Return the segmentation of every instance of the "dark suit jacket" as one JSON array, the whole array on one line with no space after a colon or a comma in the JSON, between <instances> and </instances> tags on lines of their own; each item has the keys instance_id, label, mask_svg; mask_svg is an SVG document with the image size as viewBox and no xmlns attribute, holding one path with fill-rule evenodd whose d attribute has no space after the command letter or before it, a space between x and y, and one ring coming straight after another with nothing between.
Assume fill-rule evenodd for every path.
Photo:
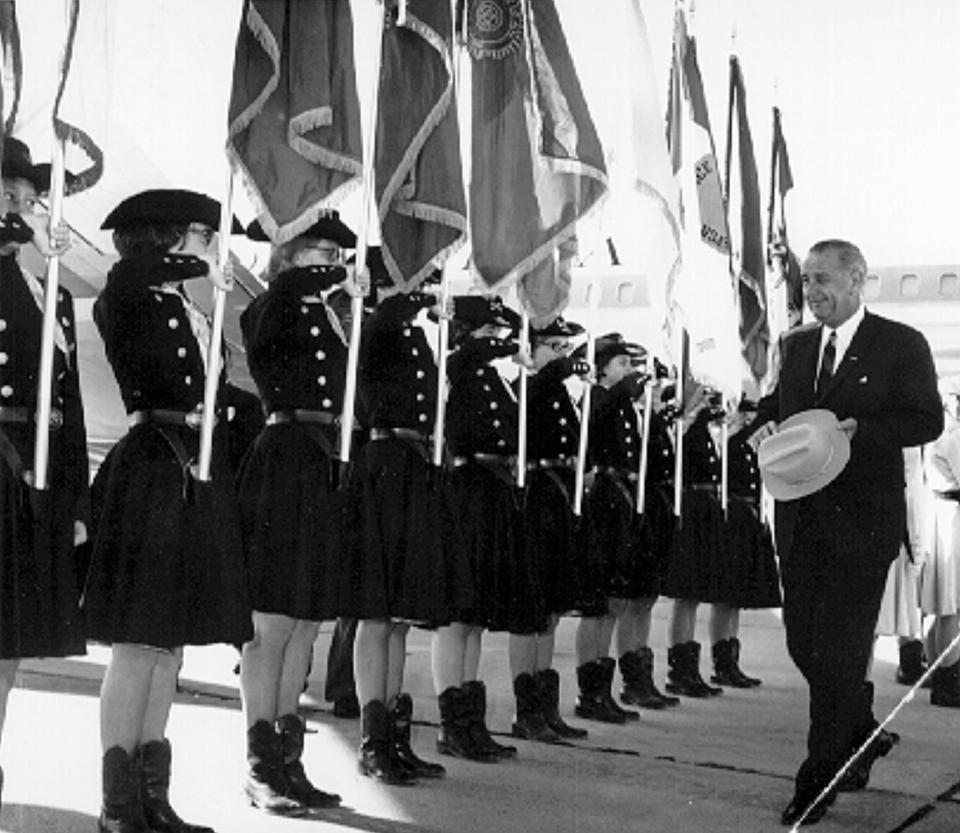
<instances>
[{"instance_id":1,"label":"dark suit jacket","mask_svg":"<svg viewBox=\"0 0 960 833\"><path fill-rule=\"evenodd\" d=\"M839 420L854 416L858 424L851 445L851 459L839 477L822 491L820 505L831 505L847 514L847 520L869 526L880 505L903 496L904 480L902 448L932 441L943 431L943 414L932 357L926 339L915 329L867 312L830 383L816 397L814 390L822 326L815 324L787 332L781 340L781 363L777 387L759 403L757 426L769 420L780 422L801 411L813 408L825 408L835 413ZM797 512L802 500L777 503L776 520L777 544L781 556L788 554Z\"/></svg>"}]
</instances>

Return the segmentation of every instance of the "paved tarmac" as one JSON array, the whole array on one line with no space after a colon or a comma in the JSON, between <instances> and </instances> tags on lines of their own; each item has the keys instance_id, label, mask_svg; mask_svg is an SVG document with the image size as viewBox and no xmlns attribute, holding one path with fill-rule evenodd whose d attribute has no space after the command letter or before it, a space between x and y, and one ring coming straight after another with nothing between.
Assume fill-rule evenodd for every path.
<instances>
[{"instance_id":1,"label":"paved tarmac","mask_svg":"<svg viewBox=\"0 0 960 833\"><path fill-rule=\"evenodd\" d=\"M358 775L355 764L360 722L334 718L322 697L325 660L332 626L326 622L317 643L313 674L301 706L311 728L303 761L317 786L342 794L345 806L298 820L275 818L245 806L240 790L245 764L245 741L234 667L237 652L226 646L187 650L180 692L172 712L168 734L174 746L173 804L186 819L213 826L220 833L328 833L686 833L691 830L736 833L783 830L778 815L792 793L792 775L804 752L806 689L785 653L782 625L774 612L744 612L742 624L743 668L765 680L760 689L728 692L708 701L685 700L678 709L643 713L641 721L623 728L569 719L591 730L588 740L561 747L518 741L519 759L497 764L478 764L443 758L448 778L410 788L384 787ZM25 662L10 703L1 758L6 775L0 829L20 833L94 832L100 797L100 761L97 694L108 650L94 645L84 659ZM930 707L928 692L920 692L895 720L903 742L875 766L870 786L865 792L842 795L816 830L878 833L960 833L960 711ZM438 759L433 747L438 716L429 673L429 634L413 629L408 643L407 686L415 698L414 746L425 758ZM485 636L481 673L489 686L489 724L495 732L508 733L513 710L504 634ZM907 690L893 682L896 649L891 639L880 642L874 671L879 715L892 708ZM571 715L575 691L574 620L565 618L559 627L555 667L562 673L562 711ZM654 642L660 680L664 670L668 602L655 608ZM697 633L706 642L705 607Z\"/></svg>"}]
</instances>

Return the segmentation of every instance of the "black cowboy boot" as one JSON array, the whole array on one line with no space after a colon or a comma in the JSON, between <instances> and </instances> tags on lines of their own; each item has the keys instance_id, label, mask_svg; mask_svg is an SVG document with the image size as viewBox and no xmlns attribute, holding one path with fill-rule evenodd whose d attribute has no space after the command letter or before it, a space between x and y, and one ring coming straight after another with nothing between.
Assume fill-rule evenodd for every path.
<instances>
[{"instance_id":1,"label":"black cowboy boot","mask_svg":"<svg viewBox=\"0 0 960 833\"><path fill-rule=\"evenodd\" d=\"M274 727L269 721L261 719L255 722L247 731L247 759L249 766L244 791L251 805L271 813L285 815L302 815L307 808L300 802L290 797L290 786L283 770L283 752L281 740Z\"/></svg>"},{"instance_id":2,"label":"black cowboy boot","mask_svg":"<svg viewBox=\"0 0 960 833\"><path fill-rule=\"evenodd\" d=\"M720 640L712 646L712 653L714 668L714 672L711 676L711 681L719 685L745 689L754 687L761 684L761 680L746 676L739 666L739 658L740 644L738 639L734 638Z\"/></svg>"},{"instance_id":3,"label":"black cowboy boot","mask_svg":"<svg viewBox=\"0 0 960 833\"><path fill-rule=\"evenodd\" d=\"M673 646L668 649L668 661L670 666L666 688L668 692L694 698L705 698L722 693L723 689L709 686L702 678L699 670L700 644L694 641L690 641Z\"/></svg>"},{"instance_id":4,"label":"black cowboy boot","mask_svg":"<svg viewBox=\"0 0 960 833\"><path fill-rule=\"evenodd\" d=\"M98 823L99 833L151 833L145 817L141 801L138 768L134 757L130 755L120 746L113 746L104 753L102 764L102 805Z\"/></svg>"},{"instance_id":5,"label":"black cowboy boot","mask_svg":"<svg viewBox=\"0 0 960 833\"><path fill-rule=\"evenodd\" d=\"M442 765L420 759L413 751L411 745L411 725L413 705L411 695L402 693L396 696L394 707L389 711L390 734L394 761L409 770L418 778L442 778L447 772Z\"/></svg>"},{"instance_id":6,"label":"black cowboy boot","mask_svg":"<svg viewBox=\"0 0 960 833\"><path fill-rule=\"evenodd\" d=\"M360 773L387 784L404 786L415 784L417 780L413 773L395 760L390 737L389 715L383 702L375 700L364 705L361 710L361 741L358 766Z\"/></svg>"},{"instance_id":7,"label":"black cowboy boot","mask_svg":"<svg viewBox=\"0 0 960 833\"><path fill-rule=\"evenodd\" d=\"M523 672L514 679L513 685L516 701L516 716L511 727L511 734L516 737L533 741L553 743L561 738L546 722L539 701L540 692L536 681L529 673Z\"/></svg>"},{"instance_id":8,"label":"black cowboy boot","mask_svg":"<svg viewBox=\"0 0 960 833\"><path fill-rule=\"evenodd\" d=\"M288 714L277 718L276 728L280 737L283 756L283 771L289 787L288 796L309 808L320 809L339 806L341 799L339 795L323 791L315 787L307 777L301 760L304 746L305 725L301 717L295 714Z\"/></svg>"},{"instance_id":9,"label":"black cowboy boot","mask_svg":"<svg viewBox=\"0 0 960 833\"><path fill-rule=\"evenodd\" d=\"M621 656L619 662L623 684L620 695L622 703L658 710L671 706L679 705L679 698L662 694L657 688L653 679L653 651L648 647L643 647L637 650L628 652Z\"/></svg>"},{"instance_id":10,"label":"black cowboy boot","mask_svg":"<svg viewBox=\"0 0 960 833\"><path fill-rule=\"evenodd\" d=\"M482 762L495 762L500 759L494 752L477 745L470 730L472 719L470 704L462 688L450 686L438 696L441 721L441 730L436 742L437 751L441 754Z\"/></svg>"},{"instance_id":11,"label":"black cowboy boot","mask_svg":"<svg viewBox=\"0 0 960 833\"><path fill-rule=\"evenodd\" d=\"M486 707L486 687L482 681L467 681L461 687L468 705L470 721L470 734L477 746L492 753L499 758L514 758L517 754L517 747L510 745L499 744L492 736L485 723Z\"/></svg>"},{"instance_id":12,"label":"black cowboy boot","mask_svg":"<svg viewBox=\"0 0 960 833\"><path fill-rule=\"evenodd\" d=\"M588 733L586 729L582 729L571 726L564 721L560 715L559 710L560 681L558 672L554 668L538 670L533 677L537 688L537 700L542 714L546 723L560 738L579 739L587 737Z\"/></svg>"},{"instance_id":13,"label":"black cowboy boot","mask_svg":"<svg viewBox=\"0 0 960 833\"><path fill-rule=\"evenodd\" d=\"M932 676L933 681L930 699L931 705L952 708L960 708L960 661L950 666L940 666L935 669Z\"/></svg>"},{"instance_id":14,"label":"black cowboy boot","mask_svg":"<svg viewBox=\"0 0 960 833\"><path fill-rule=\"evenodd\" d=\"M638 712L628 709L623 709L612 696L612 686L613 678L616 667L616 661L610 657L602 657L597 660L600 668L599 676L600 682L600 696L612 710L623 715L627 722L639 720L640 716Z\"/></svg>"},{"instance_id":15,"label":"black cowboy boot","mask_svg":"<svg viewBox=\"0 0 960 833\"><path fill-rule=\"evenodd\" d=\"M899 646L899 662L896 674L896 681L903 685L913 686L920 679L927 668L924 656L924 643L920 640L911 640Z\"/></svg>"},{"instance_id":16,"label":"black cowboy boot","mask_svg":"<svg viewBox=\"0 0 960 833\"><path fill-rule=\"evenodd\" d=\"M169 804L169 787L172 755L169 741L164 739L144 743L139 749L139 779L141 802L145 819L152 833L214 833L211 827L187 823L179 817Z\"/></svg>"}]
</instances>

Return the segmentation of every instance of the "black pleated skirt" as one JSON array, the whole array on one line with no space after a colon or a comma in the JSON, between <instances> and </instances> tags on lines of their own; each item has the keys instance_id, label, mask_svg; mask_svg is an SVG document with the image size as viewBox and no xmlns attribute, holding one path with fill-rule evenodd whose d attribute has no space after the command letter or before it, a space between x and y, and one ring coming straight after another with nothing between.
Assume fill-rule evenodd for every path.
<instances>
[{"instance_id":1,"label":"black pleated skirt","mask_svg":"<svg viewBox=\"0 0 960 833\"><path fill-rule=\"evenodd\" d=\"M607 610L607 598L602 558L589 544L590 523L585 502L582 517L575 517L571 508L576 476L571 468L534 469L530 472L527 487L525 513L525 538L529 556L538 571L546 611L551 614L579 614L587 616L603 615Z\"/></svg>"},{"instance_id":2,"label":"black pleated skirt","mask_svg":"<svg viewBox=\"0 0 960 833\"><path fill-rule=\"evenodd\" d=\"M13 471L5 460L0 456L0 659L66 656L85 653L85 638L79 603L81 581L74 549L75 496L67 484L67 471L71 462L64 459L64 450L55 432L50 433L48 489L40 492L30 488ZM33 443L32 427L6 423L2 429L13 446L27 450Z\"/></svg>"},{"instance_id":3,"label":"black pleated skirt","mask_svg":"<svg viewBox=\"0 0 960 833\"><path fill-rule=\"evenodd\" d=\"M187 428L144 424L133 427L108 454L93 483L94 539L83 604L89 638L106 643L127 642L166 648L222 642L240 644L253 637L234 482L219 428L215 433L211 480L202 483L185 473L180 456L197 457L199 434Z\"/></svg>"},{"instance_id":4,"label":"black pleated skirt","mask_svg":"<svg viewBox=\"0 0 960 833\"><path fill-rule=\"evenodd\" d=\"M463 620L476 609L471 571L442 476L412 444L397 438L371 441L358 450L352 471L348 498L347 523L352 532L345 548L340 591L340 615L363 619L399 619L432 628Z\"/></svg>"},{"instance_id":5,"label":"black pleated skirt","mask_svg":"<svg viewBox=\"0 0 960 833\"><path fill-rule=\"evenodd\" d=\"M325 427L292 423L269 426L263 430L244 459L237 477L239 505L251 606L256 611L280 614L296 619L319 621L335 618L339 609L339 582L344 538L347 533L346 496L335 480L334 466L339 464L329 453L336 447L334 434L327 436Z\"/></svg>"},{"instance_id":6,"label":"black pleated skirt","mask_svg":"<svg viewBox=\"0 0 960 833\"><path fill-rule=\"evenodd\" d=\"M659 493L647 494L644 515L636 514L636 483L609 473L599 473L587 495L588 516L590 520L590 544L603 567L605 592L609 597L626 599L649 598L659 595L668 561L672 514Z\"/></svg>"},{"instance_id":7,"label":"black pleated skirt","mask_svg":"<svg viewBox=\"0 0 960 833\"><path fill-rule=\"evenodd\" d=\"M475 607L467 620L490 630L517 633L535 633L545 630L547 618L537 569L524 546L523 523L520 497L507 472L498 472L482 463L470 462L451 471L447 482L461 540L470 565Z\"/></svg>"},{"instance_id":8,"label":"black pleated skirt","mask_svg":"<svg viewBox=\"0 0 960 833\"><path fill-rule=\"evenodd\" d=\"M723 602L737 608L747 609L776 608L782 605L780 576L769 526L760 522L757 507L753 501L731 497L728 503L726 530L727 567L723 574L724 580L719 589Z\"/></svg>"},{"instance_id":9,"label":"black pleated skirt","mask_svg":"<svg viewBox=\"0 0 960 833\"><path fill-rule=\"evenodd\" d=\"M712 492L688 489L683 494L682 515L673 535L670 559L663 590L664 595L676 599L694 600L702 602L723 602L723 590L728 580L724 573L727 569L724 515L718 497Z\"/></svg>"}]
</instances>

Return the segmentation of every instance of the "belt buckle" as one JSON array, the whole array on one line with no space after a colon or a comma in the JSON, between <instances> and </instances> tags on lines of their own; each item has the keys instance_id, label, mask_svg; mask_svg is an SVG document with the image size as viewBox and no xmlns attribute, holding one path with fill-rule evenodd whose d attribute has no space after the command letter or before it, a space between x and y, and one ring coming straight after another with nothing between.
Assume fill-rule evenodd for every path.
<instances>
[{"instance_id":1,"label":"belt buckle","mask_svg":"<svg viewBox=\"0 0 960 833\"><path fill-rule=\"evenodd\" d=\"M195 431L200 430L202 424L203 416L202 409L198 408L188 412L184 416L184 422L187 427Z\"/></svg>"},{"instance_id":2,"label":"belt buckle","mask_svg":"<svg viewBox=\"0 0 960 833\"><path fill-rule=\"evenodd\" d=\"M56 408L52 408L49 417L49 424L50 428L55 430L61 428L63 425L64 420L62 411Z\"/></svg>"}]
</instances>

